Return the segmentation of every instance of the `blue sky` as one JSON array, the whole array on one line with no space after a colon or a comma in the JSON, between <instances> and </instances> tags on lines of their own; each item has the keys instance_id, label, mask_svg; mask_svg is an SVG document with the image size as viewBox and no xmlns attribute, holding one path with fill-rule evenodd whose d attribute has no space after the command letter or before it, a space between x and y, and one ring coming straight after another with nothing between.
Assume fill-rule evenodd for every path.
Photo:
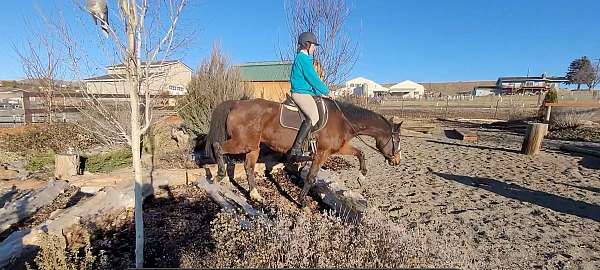
<instances>
[{"instance_id":1,"label":"blue sky","mask_svg":"<svg viewBox=\"0 0 600 270\"><path fill-rule=\"evenodd\" d=\"M544 72L550 75L563 75L572 59L585 55L595 59L600 58L600 1L594 0L562 1L520 0L471 1L461 0L445 1L355 0L348 2L352 9L351 19L346 23L349 30L359 43L360 55L350 77L363 76L379 82L394 82L406 79L422 81L494 80L499 76L527 75L528 70L531 75L538 75ZM195 68L209 52L213 42L218 41L233 63L279 59L277 49L287 35L282 1L212 0L192 0L182 19L184 29L196 31L195 37L188 49L182 53L184 62ZM90 27L92 23L81 11L74 8L71 0L56 1L28 0L3 0L3 14L0 25L3 40L0 44L0 79L18 79L23 77L23 72L13 50L12 45L22 46L26 33L25 20L35 21L40 10L64 9L66 16L79 16L85 19L75 27ZM85 48L94 54L94 47Z\"/></svg>"}]
</instances>

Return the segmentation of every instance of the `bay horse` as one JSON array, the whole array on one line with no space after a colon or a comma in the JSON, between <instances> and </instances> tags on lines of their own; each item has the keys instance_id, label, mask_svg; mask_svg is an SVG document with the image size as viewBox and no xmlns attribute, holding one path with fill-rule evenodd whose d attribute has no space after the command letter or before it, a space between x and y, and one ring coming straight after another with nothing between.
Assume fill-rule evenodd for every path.
<instances>
[{"instance_id":1,"label":"bay horse","mask_svg":"<svg viewBox=\"0 0 600 270\"><path fill-rule=\"evenodd\" d=\"M297 130L282 127L279 120L281 107L280 103L262 99L226 101L217 106L212 113L209 132L206 138L205 154L218 163L218 171L214 181L219 182L225 177L226 167L224 159L224 154L245 154L245 169L249 185L250 197L256 201L262 201L262 197L256 189L254 173L254 167L258 159L261 143L277 152L286 153L290 150L296 136ZM361 174L366 177L367 171L363 152L350 144L351 139L361 134L375 138L376 148L370 147L382 154L390 165L399 165L401 157L400 146L400 128L402 123L397 124L372 111L347 103L323 98L329 111L327 124L313 135L317 141L317 151L313 153L311 166L305 180L299 200L301 205L305 207L305 198L313 184L320 168L330 155L353 155L358 159Z\"/></svg>"}]
</instances>

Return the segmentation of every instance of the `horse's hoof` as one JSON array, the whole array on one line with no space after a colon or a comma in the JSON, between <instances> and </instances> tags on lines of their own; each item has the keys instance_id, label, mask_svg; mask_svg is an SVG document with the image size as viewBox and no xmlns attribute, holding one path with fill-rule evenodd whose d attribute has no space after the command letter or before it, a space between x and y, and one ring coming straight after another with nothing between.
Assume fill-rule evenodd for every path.
<instances>
[{"instance_id":1,"label":"horse's hoof","mask_svg":"<svg viewBox=\"0 0 600 270\"><path fill-rule=\"evenodd\" d=\"M260 203L264 202L264 199L257 190L256 188L255 188L250 191L250 197L253 201L260 202Z\"/></svg>"},{"instance_id":2,"label":"horse's hoof","mask_svg":"<svg viewBox=\"0 0 600 270\"><path fill-rule=\"evenodd\" d=\"M366 169L364 170L359 171L361 172L361 175L363 178L366 177L367 173L367 170Z\"/></svg>"},{"instance_id":3,"label":"horse's hoof","mask_svg":"<svg viewBox=\"0 0 600 270\"><path fill-rule=\"evenodd\" d=\"M214 182L217 183L224 183L229 182L229 177L227 176L221 176L223 177L216 176Z\"/></svg>"}]
</instances>

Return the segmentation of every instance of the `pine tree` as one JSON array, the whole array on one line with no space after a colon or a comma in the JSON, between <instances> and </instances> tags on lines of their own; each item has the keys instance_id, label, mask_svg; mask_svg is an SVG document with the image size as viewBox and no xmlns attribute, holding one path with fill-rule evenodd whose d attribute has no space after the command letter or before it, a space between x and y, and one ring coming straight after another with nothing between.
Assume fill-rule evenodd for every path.
<instances>
[{"instance_id":1,"label":"pine tree","mask_svg":"<svg viewBox=\"0 0 600 270\"><path fill-rule=\"evenodd\" d=\"M577 90L581 90L580 89L581 84L586 84L591 91L592 86L597 79L597 75L596 71L591 62L586 56L581 57L572 61L567 72L566 77L569 81L569 84L577 84Z\"/></svg>"}]
</instances>

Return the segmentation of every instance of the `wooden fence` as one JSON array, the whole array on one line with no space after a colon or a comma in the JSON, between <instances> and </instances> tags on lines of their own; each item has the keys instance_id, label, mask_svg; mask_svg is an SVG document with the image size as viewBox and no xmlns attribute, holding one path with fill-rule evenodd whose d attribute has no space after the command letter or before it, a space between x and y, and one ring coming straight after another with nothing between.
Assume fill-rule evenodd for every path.
<instances>
[{"instance_id":1,"label":"wooden fence","mask_svg":"<svg viewBox=\"0 0 600 270\"><path fill-rule=\"evenodd\" d=\"M507 95L505 96L485 96L481 97L473 96L459 96L433 97L417 99L406 99L388 98L374 99L373 102L381 113L397 115L402 117L425 118L450 118L454 117L483 118L502 119L509 120L537 116L543 104L544 95ZM589 103L600 102L600 91L595 91L591 92L585 91L559 91L558 102L565 104L570 103Z\"/></svg>"},{"instance_id":2,"label":"wooden fence","mask_svg":"<svg viewBox=\"0 0 600 270\"><path fill-rule=\"evenodd\" d=\"M15 105L14 101L10 106L6 103L0 107L0 127L14 127L32 123L39 123L47 121L48 110L44 104L47 98L43 93L19 91L11 93L0 93L0 98L6 100L18 101ZM53 104L51 113L56 121L67 122L76 121L81 118L80 109L85 107L92 99L100 102L125 103L129 102L129 96L126 94L94 94L93 97L80 93L69 93L56 95L52 97ZM153 109L157 116L170 115L175 114L176 99L180 96L174 95L152 95L155 105ZM146 98L141 94L141 100Z\"/></svg>"}]
</instances>

